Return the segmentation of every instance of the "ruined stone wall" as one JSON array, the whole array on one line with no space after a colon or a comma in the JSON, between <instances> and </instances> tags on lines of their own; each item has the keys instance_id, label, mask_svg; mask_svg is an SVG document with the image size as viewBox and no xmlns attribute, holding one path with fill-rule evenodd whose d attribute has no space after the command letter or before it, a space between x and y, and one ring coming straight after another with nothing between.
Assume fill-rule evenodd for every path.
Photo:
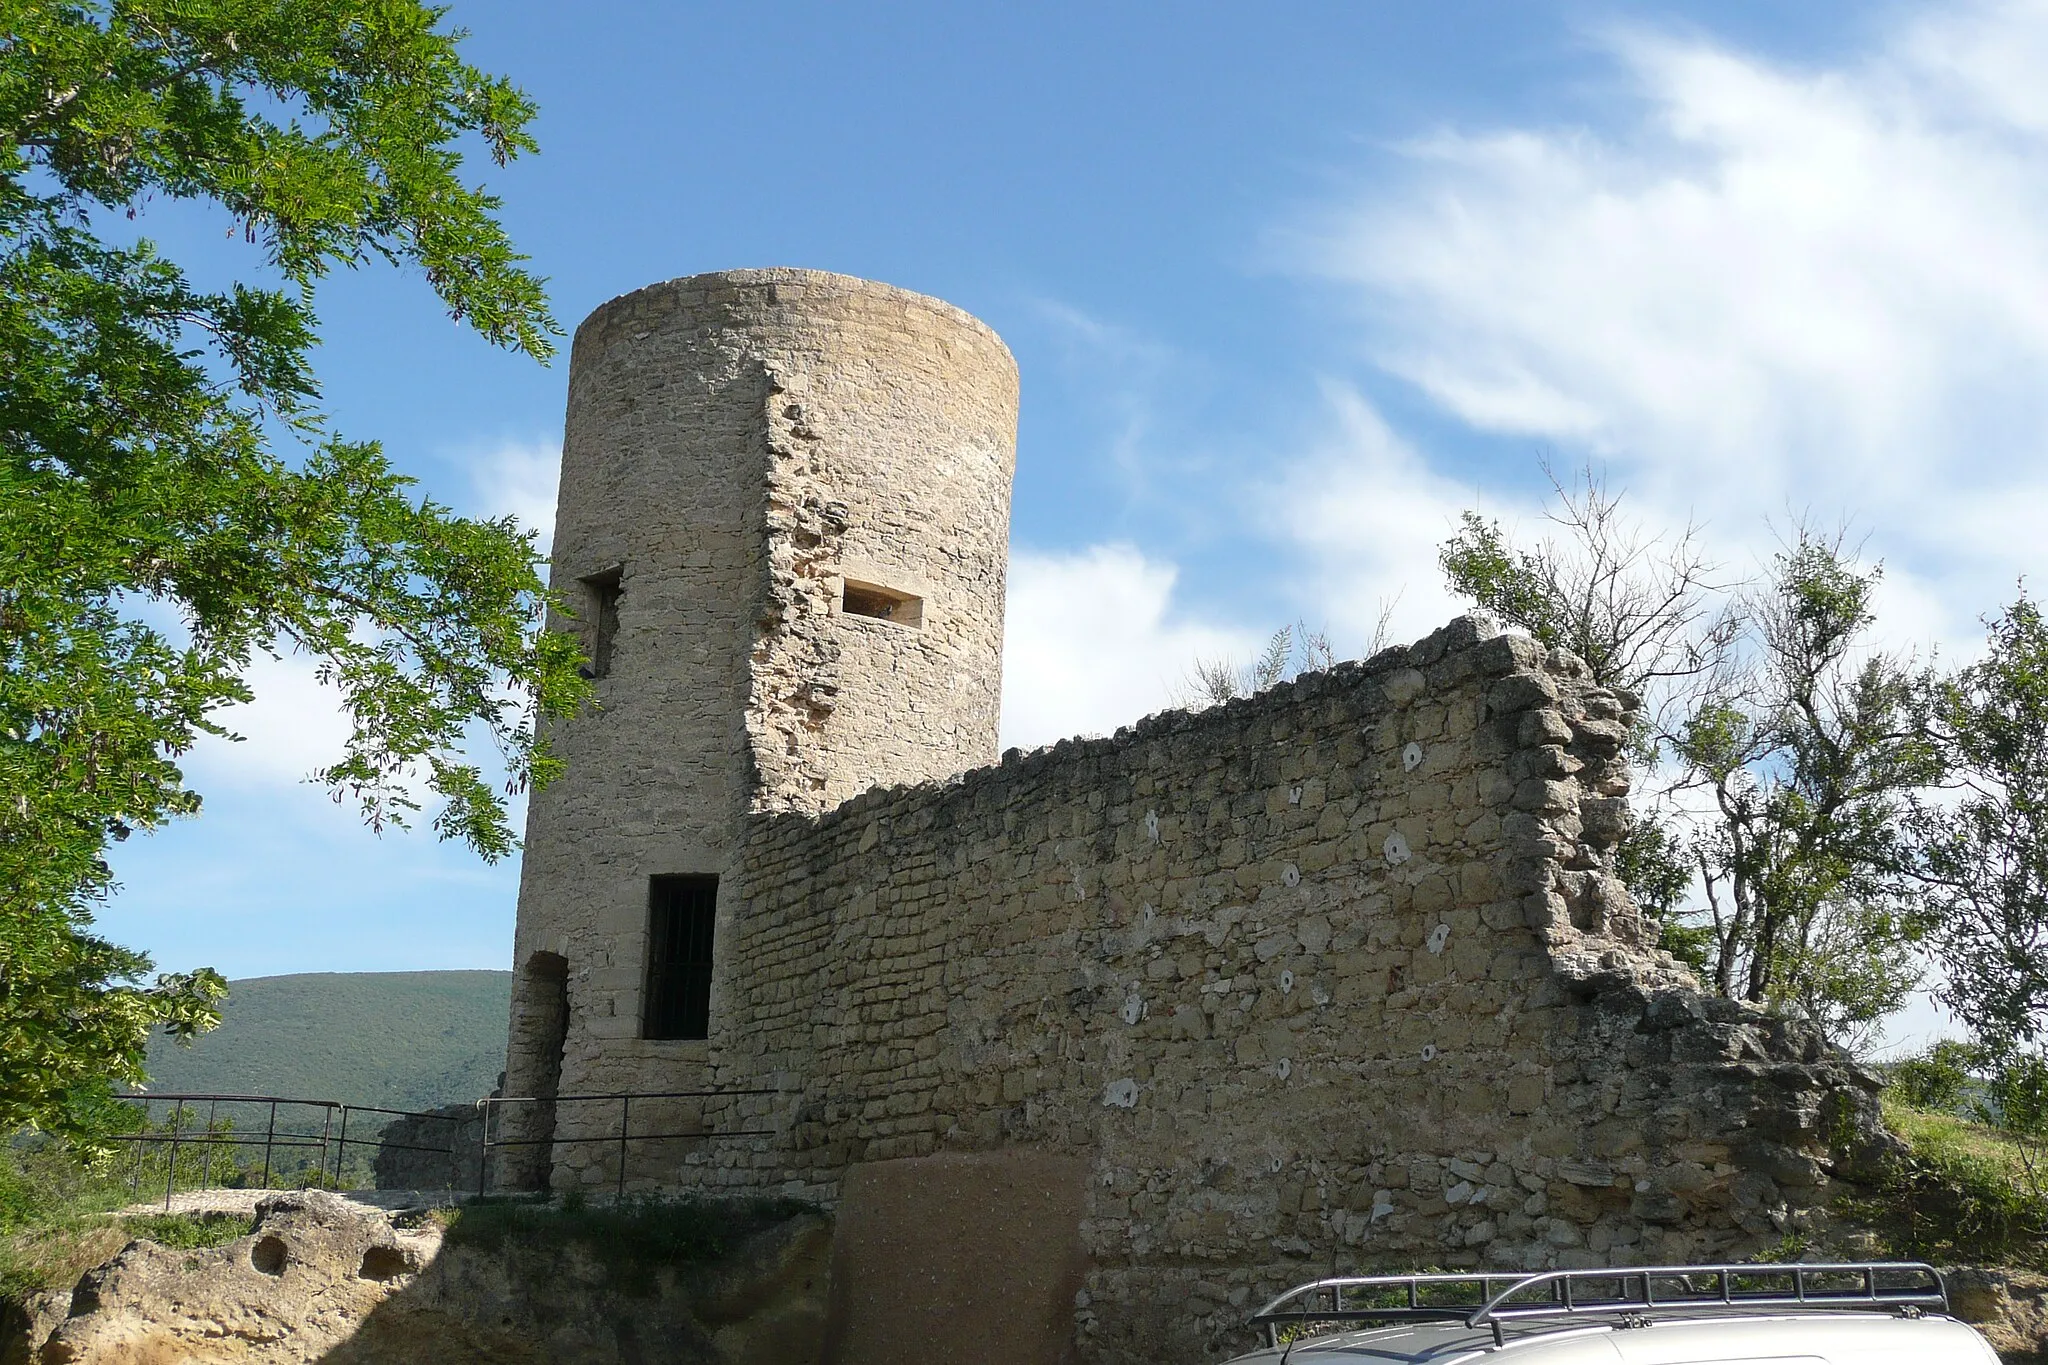
<instances>
[{"instance_id":1,"label":"ruined stone wall","mask_svg":"<svg viewBox=\"0 0 2048 1365\"><path fill-rule=\"evenodd\" d=\"M1157 716L1108 740L1069 742L940 785L872 791L820 816L763 814L748 820L741 903L719 948L724 983L710 1058L720 1085L778 1090L703 1111L708 1131L768 1126L775 1137L684 1142L635 1177L673 1186L788 1189L831 1201L853 1163L1010 1147L1085 1158L1090 1175L1083 1235L1090 1267L1076 1322L1087 1360L1190 1359L1244 1342L1236 1328L1259 1297L1333 1269L1677 1261L1757 1249L1813 1223L1841 1161L1870 1131L1868 1079L1827 1058L1811 1029L1696 994L1670 960L1642 946L1640 917L1608 872L1625 821L1624 712L1574 661L1467 617L1420 643L1203 713ZM608 1150L558 1151L558 1183L613 1179Z\"/></svg>"},{"instance_id":2,"label":"ruined stone wall","mask_svg":"<svg viewBox=\"0 0 2048 1365\"><path fill-rule=\"evenodd\" d=\"M480 1183L479 1163L482 1158L483 1118L479 1107L473 1102L442 1107L393 1119L381 1132L373 1159L373 1188L380 1190L438 1191L467 1191L498 1186L501 1151L486 1163L485 1179Z\"/></svg>"},{"instance_id":3,"label":"ruined stone wall","mask_svg":"<svg viewBox=\"0 0 2048 1365\"><path fill-rule=\"evenodd\" d=\"M876 785L947 777L994 760L1001 687L1002 631L1018 389L1015 362L992 330L950 305L883 285L815 272L773 271L721 276L752 291L746 326L769 383L764 436L770 457L766 551L770 597L752 653L748 723L756 770L752 801L756 809L822 811ZM916 599L902 619L881 619L840 610L848 579Z\"/></svg>"},{"instance_id":4,"label":"ruined stone wall","mask_svg":"<svg viewBox=\"0 0 2048 1365\"><path fill-rule=\"evenodd\" d=\"M598 308L574 340L552 579L590 653L609 653L591 710L551 733L568 770L530 805L516 941L507 1093L520 1096L689 1088L703 1079L704 1043L640 1038L651 875L720 874L720 911L738 902L735 868L746 812L757 808L815 811L878 783L939 778L994 759L1017 382L1014 361L989 328L947 304L887 286L809 270L752 270L691 277L641 289ZM848 577L918 598L916 615L888 621L841 612ZM567 1103L506 1110L511 1136L601 1116ZM597 649L599 586L615 580L618 596L608 652Z\"/></svg>"}]
</instances>

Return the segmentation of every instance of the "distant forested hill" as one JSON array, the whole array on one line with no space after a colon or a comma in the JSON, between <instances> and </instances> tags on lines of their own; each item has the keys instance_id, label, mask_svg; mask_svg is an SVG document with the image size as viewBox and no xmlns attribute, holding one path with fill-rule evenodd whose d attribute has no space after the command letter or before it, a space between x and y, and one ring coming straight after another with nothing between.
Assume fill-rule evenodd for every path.
<instances>
[{"instance_id":1,"label":"distant forested hill","mask_svg":"<svg viewBox=\"0 0 2048 1365\"><path fill-rule=\"evenodd\" d=\"M438 971L393 973L317 973L232 980L222 1025L185 1048L160 1037L150 1048L151 1091L266 1094L413 1110L472 1100L490 1093L503 1066L511 974L498 971Z\"/></svg>"}]
</instances>

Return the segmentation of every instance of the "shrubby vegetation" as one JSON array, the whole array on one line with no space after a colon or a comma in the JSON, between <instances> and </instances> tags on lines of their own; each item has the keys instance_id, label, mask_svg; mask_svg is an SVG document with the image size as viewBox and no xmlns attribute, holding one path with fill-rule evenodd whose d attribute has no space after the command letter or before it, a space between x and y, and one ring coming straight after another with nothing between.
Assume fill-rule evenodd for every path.
<instances>
[{"instance_id":1,"label":"shrubby vegetation","mask_svg":"<svg viewBox=\"0 0 2048 1365\"><path fill-rule=\"evenodd\" d=\"M85 1271L105 1261L133 1239L144 1238L177 1247L218 1246L248 1233L251 1219L239 1215L168 1213L119 1215L113 1212L134 1202L131 1166L108 1157L84 1158L73 1145L46 1137L0 1146L0 1313L38 1291L70 1288ZM162 1155L154 1155L146 1172L160 1191L163 1183Z\"/></svg>"},{"instance_id":2,"label":"shrubby vegetation","mask_svg":"<svg viewBox=\"0 0 2048 1365\"><path fill-rule=\"evenodd\" d=\"M1928 662L1873 648L1874 597L1883 566L1862 562L1842 532L1796 523L1759 575L1739 580L1706 559L1694 527L1658 536L1623 516L1619 499L1587 474L1572 485L1556 484L1549 536L1521 545L1498 524L1471 513L1440 553L1447 584L1511 624L1587 660L1596 678L1638 704L1634 747L1643 771L1633 829L1618 852L1618 871L1672 950L1720 994L1804 1014L1846 1047L1866 1042L1920 981L1923 955L1932 952L1945 971L1944 1001L2009 1071L2048 1022L2048 739L2048 630L2025 595L1991 623L1985 660L1945 677Z\"/></svg>"},{"instance_id":3,"label":"shrubby vegetation","mask_svg":"<svg viewBox=\"0 0 2048 1365\"><path fill-rule=\"evenodd\" d=\"M307 974L233 982L220 1027L187 1047L160 1036L150 1045L149 1068L157 1091L261 1093L417 1110L474 1099L490 1093L503 1066L511 974L507 972L452 971L407 973Z\"/></svg>"},{"instance_id":4,"label":"shrubby vegetation","mask_svg":"<svg viewBox=\"0 0 2048 1365\"><path fill-rule=\"evenodd\" d=\"M1200 709L1253 695L1300 674L1326 669L1337 661L1327 633L1301 624L1279 627L1256 658L1244 663L1229 657L1197 657L1190 665L1188 675L1179 689L1175 700L1189 709Z\"/></svg>"},{"instance_id":5,"label":"shrubby vegetation","mask_svg":"<svg viewBox=\"0 0 2048 1365\"><path fill-rule=\"evenodd\" d=\"M2048 1270L2048 1071L2029 1055L1999 1060L1983 1047L1948 1039L1912 1057L1886 1064L1885 1120L1908 1150L1881 1190L1846 1210L1884 1235L1889 1253L1901 1256L2012 1265Z\"/></svg>"}]
</instances>

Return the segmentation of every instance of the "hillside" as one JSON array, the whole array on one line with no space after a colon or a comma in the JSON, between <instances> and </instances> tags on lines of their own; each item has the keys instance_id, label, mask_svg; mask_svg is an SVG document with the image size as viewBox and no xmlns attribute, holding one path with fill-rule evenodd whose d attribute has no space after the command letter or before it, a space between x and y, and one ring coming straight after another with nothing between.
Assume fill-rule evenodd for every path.
<instances>
[{"instance_id":1,"label":"hillside","mask_svg":"<svg viewBox=\"0 0 2048 1365\"><path fill-rule=\"evenodd\" d=\"M153 1091L265 1094L411 1109L472 1100L489 1093L502 1071L511 974L497 970L386 973L320 973L251 978L231 982L222 1025L185 1048L161 1037L152 1044L149 1060Z\"/></svg>"}]
</instances>

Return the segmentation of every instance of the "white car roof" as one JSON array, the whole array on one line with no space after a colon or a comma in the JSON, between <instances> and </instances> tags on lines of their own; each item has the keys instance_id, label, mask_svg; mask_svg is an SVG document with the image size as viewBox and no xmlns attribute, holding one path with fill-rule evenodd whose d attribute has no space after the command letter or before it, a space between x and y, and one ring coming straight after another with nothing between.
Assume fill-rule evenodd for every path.
<instances>
[{"instance_id":1,"label":"white car roof","mask_svg":"<svg viewBox=\"0 0 2048 1365\"><path fill-rule=\"evenodd\" d=\"M1508 1327L1503 1344L1496 1346L1491 1328L1472 1328L1461 1322L1417 1322L1301 1338L1285 1357L1288 1365L1622 1365L1997 1365L1997 1357L1977 1331L1938 1313L1909 1318L1870 1310L1698 1315L1679 1310L1638 1325L1523 1320ZM1270 1347L1235 1359L1230 1365L1277 1365L1288 1347Z\"/></svg>"}]
</instances>

